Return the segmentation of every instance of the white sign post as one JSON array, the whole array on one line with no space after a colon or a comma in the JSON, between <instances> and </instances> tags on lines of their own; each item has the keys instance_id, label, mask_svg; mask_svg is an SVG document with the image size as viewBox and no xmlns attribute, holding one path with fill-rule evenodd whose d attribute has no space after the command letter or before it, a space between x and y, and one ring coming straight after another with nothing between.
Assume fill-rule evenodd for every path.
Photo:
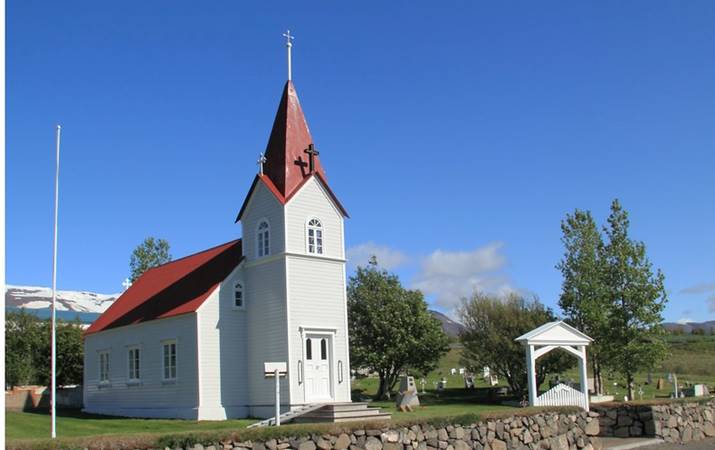
<instances>
[{"instance_id":1,"label":"white sign post","mask_svg":"<svg viewBox=\"0 0 715 450\"><path fill-rule=\"evenodd\" d=\"M275 377L275 394L276 398L275 409L275 426L280 426L280 377L287 375L287 362L264 362L264 373L265 377Z\"/></svg>"}]
</instances>

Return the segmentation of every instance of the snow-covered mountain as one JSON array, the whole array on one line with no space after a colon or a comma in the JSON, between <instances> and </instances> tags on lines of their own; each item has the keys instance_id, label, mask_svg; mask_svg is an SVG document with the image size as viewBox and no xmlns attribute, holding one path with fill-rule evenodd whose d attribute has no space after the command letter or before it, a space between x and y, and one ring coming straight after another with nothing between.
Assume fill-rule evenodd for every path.
<instances>
[{"instance_id":1,"label":"snow-covered mountain","mask_svg":"<svg viewBox=\"0 0 715 450\"><path fill-rule=\"evenodd\" d=\"M102 313L118 298L120 294L101 294L83 291L63 291L57 290L57 310L81 313ZM7 285L5 296L6 308L46 309L50 307L52 298L52 293L51 288L31 286L19 286Z\"/></svg>"}]
</instances>

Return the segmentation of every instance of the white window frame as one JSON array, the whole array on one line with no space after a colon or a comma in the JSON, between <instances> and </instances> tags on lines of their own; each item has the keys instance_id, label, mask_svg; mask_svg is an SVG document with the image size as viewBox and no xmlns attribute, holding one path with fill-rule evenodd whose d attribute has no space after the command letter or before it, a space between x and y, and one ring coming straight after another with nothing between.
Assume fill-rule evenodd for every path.
<instances>
[{"instance_id":1,"label":"white window frame","mask_svg":"<svg viewBox=\"0 0 715 450\"><path fill-rule=\"evenodd\" d=\"M256 257L259 258L271 255L271 236L272 236L270 223L267 218L262 218L257 223L255 236L256 240ZM267 245L260 245L266 241L261 240L263 233L267 233ZM265 231L261 230L261 225L265 223L267 227L266 227Z\"/></svg>"},{"instance_id":2,"label":"white window frame","mask_svg":"<svg viewBox=\"0 0 715 450\"><path fill-rule=\"evenodd\" d=\"M244 310L246 305L246 293L245 284L242 279L239 279L234 282L233 286L232 305L233 310ZM240 286L242 301L241 305L236 305L236 293L239 289L239 285Z\"/></svg>"},{"instance_id":3,"label":"white window frame","mask_svg":"<svg viewBox=\"0 0 715 450\"><path fill-rule=\"evenodd\" d=\"M165 382L176 382L178 378L178 339L168 339L161 341L161 354L162 362L161 362L162 380ZM169 365L169 377L166 376L167 368L166 363L167 361L166 356L166 348L172 345L174 346L174 353L173 378L171 375L171 365Z\"/></svg>"},{"instance_id":4,"label":"white window frame","mask_svg":"<svg viewBox=\"0 0 715 450\"><path fill-rule=\"evenodd\" d=\"M132 384L136 384L141 382L141 376L143 367L142 360L142 354L143 352L141 346L137 345L127 346L127 377L128 383ZM138 368L135 363L134 372L132 374L132 361L137 360L138 364ZM138 358L132 357L132 352L138 352ZM132 375L139 375L135 377Z\"/></svg>"},{"instance_id":5,"label":"white window frame","mask_svg":"<svg viewBox=\"0 0 715 450\"><path fill-rule=\"evenodd\" d=\"M106 385L110 383L110 372L111 368L110 357L110 350L99 350L98 353L99 372L98 374L99 384ZM104 371L105 367L104 361L106 361L106 371ZM104 374L107 377L103 377Z\"/></svg>"},{"instance_id":6,"label":"white window frame","mask_svg":"<svg viewBox=\"0 0 715 450\"><path fill-rule=\"evenodd\" d=\"M325 229L322 220L317 217L311 217L306 220L305 237L306 253L311 255L320 256L325 256ZM314 234L316 241L314 251L310 251L311 246L310 241L310 230L316 231L320 229L321 237L320 251L318 253L317 237L315 232ZM310 225L312 221L318 221L319 226Z\"/></svg>"}]
</instances>

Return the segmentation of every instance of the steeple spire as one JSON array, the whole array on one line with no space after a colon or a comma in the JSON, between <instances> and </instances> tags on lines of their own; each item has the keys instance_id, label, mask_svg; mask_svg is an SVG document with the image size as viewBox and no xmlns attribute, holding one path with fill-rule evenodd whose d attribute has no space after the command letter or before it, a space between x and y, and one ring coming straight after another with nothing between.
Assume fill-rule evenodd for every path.
<instances>
[{"instance_id":1,"label":"steeple spire","mask_svg":"<svg viewBox=\"0 0 715 450\"><path fill-rule=\"evenodd\" d=\"M287 30L285 34L284 32L282 36L286 37L287 57L287 65L288 75L287 80L290 81L292 80L292 62L291 58L292 46L292 41L295 38L290 34L290 30Z\"/></svg>"},{"instance_id":2,"label":"steeple spire","mask_svg":"<svg viewBox=\"0 0 715 450\"><path fill-rule=\"evenodd\" d=\"M269 178L281 194L285 197L289 196L302 181L313 173L318 173L325 178L321 163L300 104L298 98L297 93L292 81L288 80L285 85L275 118L266 150L264 154L266 160L263 166L263 174Z\"/></svg>"}]
</instances>

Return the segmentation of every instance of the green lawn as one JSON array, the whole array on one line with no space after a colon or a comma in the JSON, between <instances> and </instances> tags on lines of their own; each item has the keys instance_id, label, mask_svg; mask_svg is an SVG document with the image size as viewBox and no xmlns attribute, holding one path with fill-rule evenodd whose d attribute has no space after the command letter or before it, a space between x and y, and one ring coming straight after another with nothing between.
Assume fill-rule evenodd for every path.
<instances>
[{"instance_id":1,"label":"green lawn","mask_svg":"<svg viewBox=\"0 0 715 450\"><path fill-rule=\"evenodd\" d=\"M243 428L255 420L199 421L154 419L139 419L121 418L84 414L75 410L59 410L57 420L57 435L64 437L74 437L119 434L129 434L162 433L188 431L202 431ZM5 434L7 439L49 438L50 432L50 417L48 413L6 412L6 429Z\"/></svg>"},{"instance_id":2,"label":"green lawn","mask_svg":"<svg viewBox=\"0 0 715 450\"><path fill-rule=\"evenodd\" d=\"M421 407L413 412L397 412L393 401L370 402L372 406L377 406L393 414L397 421L439 416L454 416L504 411L512 408L499 404L500 399L490 396L491 392L481 377L477 377L477 390L468 390L464 388L462 375L450 375L450 368L459 368L460 348L456 344L441 360L438 368L426 377L425 394L420 394ZM105 416L86 415L75 411L60 411L58 418L58 435L64 437L115 435L130 436L144 434L159 435L165 433L230 430L246 427L253 420L236 420L203 422L179 420L116 418ZM669 336L670 354L659 369L653 372L654 384L646 385L647 373L638 374L636 381L644 387L643 399L667 398L673 387L669 384L661 391L655 391L655 382L660 377L665 378L668 372L676 371L681 385L687 383L704 383L715 387L715 336L691 336ZM48 414L6 412L6 438L10 440L25 439L43 439L50 435L50 419ZM368 400L377 390L378 380L374 376L356 379L352 384L354 401ZM623 381L607 374L606 381L608 393L616 396L616 400L622 400L626 391ZM436 390L434 383L443 376L447 379L447 389L439 394ZM578 379L578 372L574 368L561 377ZM421 393L422 387L418 376L417 385ZM500 385L504 386L504 380L500 380Z\"/></svg>"}]
</instances>

